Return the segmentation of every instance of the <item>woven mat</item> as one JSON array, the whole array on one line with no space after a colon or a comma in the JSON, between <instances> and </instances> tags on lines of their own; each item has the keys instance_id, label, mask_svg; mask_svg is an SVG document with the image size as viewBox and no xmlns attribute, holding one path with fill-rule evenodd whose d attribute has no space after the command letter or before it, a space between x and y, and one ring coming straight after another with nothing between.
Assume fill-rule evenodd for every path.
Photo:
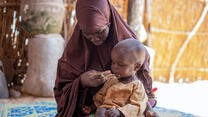
<instances>
[{"instance_id":1,"label":"woven mat","mask_svg":"<svg viewBox=\"0 0 208 117\"><path fill-rule=\"evenodd\" d=\"M57 107L55 102L36 102L38 103L21 104L0 104L0 117L53 117L55 116L57 112L56 109Z\"/></svg>"},{"instance_id":2,"label":"woven mat","mask_svg":"<svg viewBox=\"0 0 208 117\"><path fill-rule=\"evenodd\" d=\"M24 104L0 104L0 117L54 117L56 115L57 111L56 112L57 107L56 103L53 101L50 101L46 102L40 102ZM155 107L154 109L160 116L161 117L198 117L191 114L186 113L175 110L172 110L164 108L159 107ZM89 116L92 117L94 116Z\"/></svg>"}]
</instances>

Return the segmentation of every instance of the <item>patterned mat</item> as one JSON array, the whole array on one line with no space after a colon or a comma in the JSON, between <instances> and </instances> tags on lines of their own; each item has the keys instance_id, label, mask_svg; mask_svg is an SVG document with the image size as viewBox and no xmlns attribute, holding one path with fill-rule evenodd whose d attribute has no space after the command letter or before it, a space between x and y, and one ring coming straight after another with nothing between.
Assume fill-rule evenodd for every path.
<instances>
[{"instance_id":1,"label":"patterned mat","mask_svg":"<svg viewBox=\"0 0 208 117\"><path fill-rule=\"evenodd\" d=\"M54 102L41 102L37 103L23 104L0 104L0 117L54 117L56 114L57 113L56 108L56 103Z\"/></svg>"},{"instance_id":2,"label":"patterned mat","mask_svg":"<svg viewBox=\"0 0 208 117\"><path fill-rule=\"evenodd\" d=\"M196 116L189 113L185 113L177 110L168 109L160 107L155 107L154 110L158 113L160 117L198 117L200 116Z\"/></svg>"},{"instance_id":3,"label":"patterned mat","mask_svg":"<svg viewBox=\"0 0 208 117\"><path fill-rule=\"evenodd\" d=\"M38 102L38 103L20 104L0 104L0 117L53 117L55 116L57 112L56 110L57 106L55 102ZM185 113L175 110L171 110L159 107L154 107L155 111L157 111L160 116L161 117L198 117L191 114ZM92 117L94 116L89 116Z\"/></svg>"}]
</instances>

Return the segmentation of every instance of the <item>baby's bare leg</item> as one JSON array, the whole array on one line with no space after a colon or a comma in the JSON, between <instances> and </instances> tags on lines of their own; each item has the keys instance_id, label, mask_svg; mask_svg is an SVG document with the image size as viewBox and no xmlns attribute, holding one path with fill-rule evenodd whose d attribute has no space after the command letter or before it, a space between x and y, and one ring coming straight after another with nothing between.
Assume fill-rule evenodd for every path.
<instances>
[{"instance_id":1,"label":"baby's bare leg","mask_svg":"<svg viewBox=\"0 0 208 117\"><path fill-rule=\"evenodd\" d=\"M105 117L105 114L106 108L98 108L95 114L95 117Z\"/></svg>"}]
</instances>

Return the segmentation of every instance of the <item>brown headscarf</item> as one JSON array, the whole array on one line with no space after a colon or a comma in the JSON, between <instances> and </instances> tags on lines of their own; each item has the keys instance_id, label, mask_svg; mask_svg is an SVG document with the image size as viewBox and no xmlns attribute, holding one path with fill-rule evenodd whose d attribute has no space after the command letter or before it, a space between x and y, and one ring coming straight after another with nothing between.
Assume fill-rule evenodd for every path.
<instances>
[{"instance_id":1,"label":"brown headscarf","mask_svg":"<svg viewBox=\"0 0 208 117\"><path fill-rule=\"evenodd\" d=\"M100 71L110 70L111 62L111 50L117 42L127 38L136 38L135 34L131 30L126 23L121 17L114 7L110 4L108 0L78 0L76 6L76 12L78 23L75 28L71 38L68 43L61 58L59 60L58 65L57 76L54 90L55 96L56 101L58 105L57 110L58 112L57 117L81 117L82 115L81 110L84 105L88 105L92 104L92 96L97 92L100 87L96 88L82 88L80 82L80 75L84 72L91 70L95 70ZM110 29L109 34L106 40L103 44L99 46L95 46L93 43L86 39L82 35L81 29L91 27L98 27L106 25L110 25ZM147 52L145 62L142 67L141 71L138 71L138 75L140 79L144 84L146 91L149 96L154 98L151 91L152 87L152 81L148 74L149 68L149 55Z\"/></svg>"}]
</instances>

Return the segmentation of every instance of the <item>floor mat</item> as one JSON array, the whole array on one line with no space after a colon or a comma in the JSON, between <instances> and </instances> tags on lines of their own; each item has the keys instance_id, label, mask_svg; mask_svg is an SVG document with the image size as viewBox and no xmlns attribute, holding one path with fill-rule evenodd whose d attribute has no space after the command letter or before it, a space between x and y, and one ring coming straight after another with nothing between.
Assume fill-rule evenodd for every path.
<instances>
[{"instance_id":1,"label":"floor mat","mask_svg":"<svg viewBox=\"0 0 208 117\"><path fill-rule=\"evenodd\" d=\"M56 108L57 107L55 102L36 102L38 103L21 104L0 104L0 117L54 117L56 114L57 113Z\"/></svg>"},{"instance_id":2,"label":"floor mat","mask_svg":"<svg viewBox=\"0 0 208 117\"><path fill-rule=\"evenodd\" d=\"M0 117L53 117L55 116L57 112L56 110L57 106L55 102L53 101L49 101L51 102L40 102L25 104L0 104ZM181 112L176 110L172 110L164 108L159 107L155 107L154 109L160 116L161 117L198 117L191 114ZM94 116L89 116L92 117Z\"/></svg>"},{"instance_id":3,"label":"floor mat","mask_svg":"<svg viewBox=\"0 0 208 117\"><path fill-rule=\"evenodd\" d=\"M154 110L158 113L160 117L198 117L200 116L191 115L193 114L186 113L176 110L168 109L160 107L155 107Z\"/></svg>"}]
</instances>

